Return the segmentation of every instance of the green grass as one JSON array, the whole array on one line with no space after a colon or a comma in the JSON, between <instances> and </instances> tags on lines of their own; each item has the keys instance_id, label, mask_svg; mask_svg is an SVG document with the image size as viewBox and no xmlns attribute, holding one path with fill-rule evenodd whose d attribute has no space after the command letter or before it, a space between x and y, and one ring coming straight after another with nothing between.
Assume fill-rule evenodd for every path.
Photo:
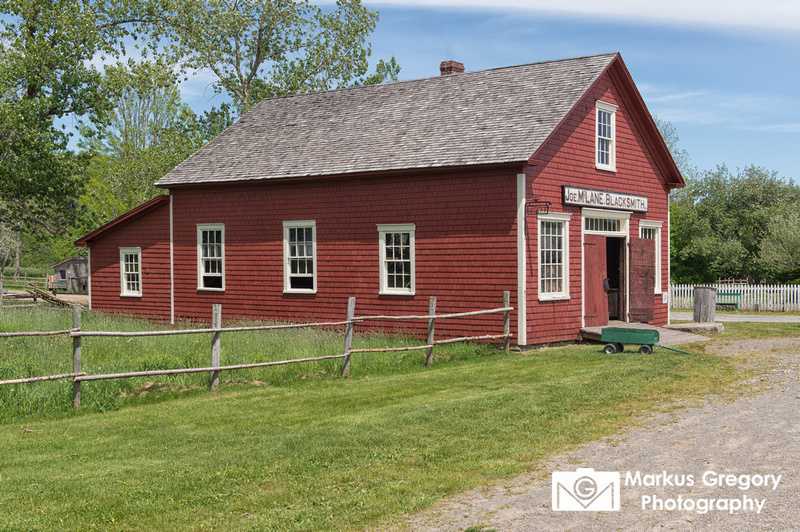
<instances>
[{"instance_id":1,"label":"green grass","mask_svg":"<svg viewBox=\"0 0 800 532\"><path fill-rule=\"evenodd\" d=\"M778 311L766 310L760 311L740 309L739 311L722 309L716 309L715 312L719 314L740 315L763 315L768 316L772 315L781 316L795 316L800 315L800 311ZM685 312L692 313L694 309L690 308L681 309L673 307L672 312Z\"/></svg>"},{"instance_id":2,"label":"green grass","mask_svg":"<svg viewBox=\"0 0 800 532\"><path fill-rule=\"evenodd\" d=\"M747 339L762 339L780 337L800 337L800 323L781 323L759 322L725 322L724 327L725 331L721 338L729 341Z\"/></svg>"},{"instance_id":3,"label":"green grass","mask_svg":"<svg viewBox=\"0 0 800 532\"><path fill-rule=\"evenodd\" d=\"M82 370L89 375L178 368L207 367L211 365L211 334L141 338L85 337L82 341ZM343 330L294 329L293 330L223 333L221 343L221 365L232 365L340 354L343 350ZM81 409L86 412L101 412L114 410L133 401L156 401L175 396L204 394L210 378L206 372L171 376L133 378L86 382L82 384ZM0 338L0 380L13 379L68 373L72 371L72 340L65 335L44 337ZM48 383L0 386L0 423L36 418L61 417L72 412L72 381L62 380ZM341 359L264 368L221 372L221 386L249 384L283 386L313 380L334 378L341 373ZM0 316L0 332L64 330L72 326L72 311L41 308L5 308ZM424 351L408 351L382 355L353 355L350 370L354 375L371 376L423 371ZM171 328L139 319L84 311L81 328L86 331L135 331ZM458 344L437 348L434 364L470 357L488 356L497 351L493 346ZM356 334L352 348L371 348L419 345L420 341L396 335L390 339L378 334ZM251 322L225 322L224 326L265 325ZM177 328L203 328L208 324L184 323Z\"/></svg>"},{"instance_id":4,"label":"green grass","mask_svg":"<svg viewBox=\"0 0 800 532\"><path fill-rule=\"evenodd\" d=\"M142 397L142 385L111 381L110 389L84 382L84 397L111 395L77 414L57 403L48 411L18 406L0 426L0 529L137 530L193 529L282 530L364 530L390 523L439 499L488 482L527 471L541 458L614 433L636 421L641 413L712 393L721 393L746 376L738 359L708 355L691 356L660 350L648 357L628 352L607 356L596 346L570 346L505 355L492 347L467 345L441 355L430 370L424 367L421 354L353 356L350 378L338 378L338 365L263 370L226 378L218 395L207 392L207 375L185 393L171 376ZM94 337L85 339L85 356L103 356L102 365L114 365L113 351L130 364L144 357L147 366L184 361L195 347L205 361L209 339L193 342L183 337L175 347L158 341L145 348L114 344L101 350ZM295 354L316 349L339 351L340 333L319 333L321 337L275 340L275 352L291 348ZM222 357L267 355L270 349L263 339L224 334ZM63 383L50 382L25 385L41 389L58 389ZM371 337L358 339L362 345L387 341ZM68 346L55 345L51 353L69 353ZM132 320L115 326L147 326ZM10 355L4 339L0 360ZM69 384L62 391L70 401ZM128 385L133 393L121 396Z\"/></svg>"}]
</instances>

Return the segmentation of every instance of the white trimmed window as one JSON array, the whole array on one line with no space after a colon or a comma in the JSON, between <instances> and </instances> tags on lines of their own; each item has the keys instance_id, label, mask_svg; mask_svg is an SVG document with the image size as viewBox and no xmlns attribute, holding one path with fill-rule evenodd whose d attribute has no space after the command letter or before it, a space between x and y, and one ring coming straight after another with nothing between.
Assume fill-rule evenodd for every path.
<instances>
[{"instance_id":1,"label":"white trimmed window","mask_svg":"<svg viewBox=\"0 0 800 532\"><path fill-rule=\"evenodd\" d=\"M121 297L142 297L141 261L141 248L120 248Z\"/></svg>"},{"instance_id":2,"label":"white trimmed window","mask_svg":"<svg viewBox=\"0 0 800 532\"><path fill-rule=\"evenodd\" d=\"M641 238L651 239L655 241L655 293L657 294L662 293L661 274L661 230L663 223L661 222L643 220L639 222L639 230Z\"/></svg>"},{"instance_id":3,"label":"white trimmed window","mask_svg":"<svg viewBox=\"0 0 800 532\"><path fill-rule=\"evenodd\" d=\"M551 213L546 215L540 214L538 220L539 248L539 300L569 299L569 279L568 274L569 256L568 239L570 214Z\"/></svg>"},{"instance_id":4,"label":"white trimmed window","mask_svg":"<svg viewBox=\"0 0 800 532\"><path fill-rule=\"evenodd\" d=\"M415 224L400 224L398 225L378 225L379 239L380 273L380 294L388 294L413 295L415 291Z\"/></svg>"},{"instance_id":5,"label":"white trimmed window","mask_svg":"<svg viewBox=\"0 0 800 532\"><path fill-rule=\"evenodd\" d=\"M198 250L198 289L205 290L225 290L224 266L224 241L225 237L224 224L197 224Z\"/></svg>"},{"instance_id":6,"label":"white trimmed window","mask_svg":"<svg viewBox=\"0 0 800 532\"><path fill-rule=\"evenodd\" d=\"M610 104L600 101L596 101L596 167L603 170L616 171L616 161L615 150L616 146L615 137L615 119L617 108L615 105Z\"/></svg>"},{"instance_id":7,"label":"white trimmed window","mask_svg":"<svg viewBox=\"0 0 800 532\"><path fill-rule=\"evenodd\" d=\"M315 221L297 221L295 222L284 222L284 292L316 293L316 236Z\"/></svg>"},{"instance_id":8,"label":"white trimmed window","mask_svg":"<svg viewBox=\"0 0 800 532\"><path fill-rule=\"evenodd\" d=\"M627 238L631 212L626 212L605 210L582 208L583 226L583 230L584 234L595 234L623 238Z\"/></svg>"}]
</instances>

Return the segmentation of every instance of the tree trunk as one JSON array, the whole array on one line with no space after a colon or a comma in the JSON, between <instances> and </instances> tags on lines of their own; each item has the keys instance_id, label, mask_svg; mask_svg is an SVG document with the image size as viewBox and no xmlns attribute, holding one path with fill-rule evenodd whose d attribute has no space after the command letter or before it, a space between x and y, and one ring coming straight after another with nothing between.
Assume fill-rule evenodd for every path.
<instances>
[{"instance_id":1,"label":"tree trunk","mask_svg":"<svg viewBox=\"0 0 800 532\"><path fill-rule=\"evenodd\" d=\"M15 251L14 274L14 280L17 281L19 280L20 272L20 240L18 239L15 246Z\"/></svg>"}]
</instances>

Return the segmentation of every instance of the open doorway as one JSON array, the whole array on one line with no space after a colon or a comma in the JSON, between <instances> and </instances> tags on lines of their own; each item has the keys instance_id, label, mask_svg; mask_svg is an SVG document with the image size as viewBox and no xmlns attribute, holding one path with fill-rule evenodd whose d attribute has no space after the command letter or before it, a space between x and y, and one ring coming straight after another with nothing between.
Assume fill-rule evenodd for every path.
<instances>
[{"instance_id":1,"label":"open doorway","mask_svg":"<svg viewBox=\"0 0 800 532\"><path fill-rule=\"evenodd\" d=\"M624 277L625 273L625 238L606 237L606 271L607 279L605 289L608 301L608 320L622 320L625 316L625 281Z\"/></svg>"},{"instance_id":2,"label":"open doorway","mask_svg":"<svg viewBox=\"0 0 800 532\"><path fill-rule=\"evenodd\" d=\"M627 321L630 312L629 289L629 239L628 224L630 213L624 212L583 209L583 239L584 249L583 266L584 326L605 326L611 320Z\"/></svg>"}]
</instances>

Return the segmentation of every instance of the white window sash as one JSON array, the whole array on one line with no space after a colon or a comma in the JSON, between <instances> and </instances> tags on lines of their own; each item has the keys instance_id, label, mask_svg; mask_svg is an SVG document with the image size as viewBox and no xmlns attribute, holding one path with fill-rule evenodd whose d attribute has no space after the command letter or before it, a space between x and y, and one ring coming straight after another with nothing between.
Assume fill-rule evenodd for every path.
<instances>
[{"instance_id":1,"label":"white window sash","mask_svg":"<svg viewBox=\"0 0 800 532\"><path fill-rule=\"evenodd\" d=\"M380 281L379 294L384 295L415 295L415 224L410 224L377 225L379 236L379 259ZM387 249L387 235L399 236L399 241L392 241L390 254ZM403 285L398 287L398 280ZM407 242L404 236L407 235Z\"/></svg>"},{"instance_id":2,"label":"white window sash","mask_svg":"<svg viewBox=\"0 0 800 532\"><path fill-rule=\"evenodd\" d=\"M616 118L617 106L601 101L596 101L595 140L595 162L598 169L610 171L616 171ZM601 160L601 154L606 156L606 161ZM603 120L607 117L607 121Z\"/></svg>"},{"instance_id":3,"label":"white window sash","mask_svg":"<svg viewBox=\"0 0 800 532\"><path fill-rule=\"evenodd\" d=\"M211 291L225 291L225 229L224 224L197 224L197 268L198 290ZM204 244L203 237L203 233L215 233L219 231L219 239L213 242ZM206 279L219 278L219 282L220 286L205 286L205 278Z\"/></svg>"},{"instance_id":4,"label":"white window sash","mask_svg":"<svg viewBox=\"0 0 800 532\"><path fill-rule=\"evenodd\" d=\"M142 284L142 271L141 248L120 248L120 280L121 286L120 295L123 297L141 297L143 293ZM134 257L136 260L129 260Z\"/></svg>"},{"instance_id":5,"label":"white window sash","mask_svg":"<svg viewBox=\"0 0 800 532\"><path fill-rule=\"evenodd\" d=\"M284 233L283 239L284 247L284 293L317 293L317 267L316 226L315 221L293 221L283 223ZM311 238L310 243L303 238L302 250L297 247L299 240L296 236L293 243L290 237L292 231L311 229ZM304 278L311 279L311 288L292 287L293 278L298 280ZM312 265L310 274L306 265L309 260ZM297 271L293 271L293 265L297 266ZM307 271L301 272L302 268Z\"/></svg>"},{"instance_id":6,"label":"white window sash","mask_svg":"<svg viewBox=\"0 0 800 532\"><path fill-rule=\"evenodd\" d=\"M569 223L571 215L564 213L552 213L547 215L540 214L538 218L538 227L537 242L538 292L539 300L545 301L550 300L566 300L570 298L569 293ZM561 225L561 232L554 234L543 234L543 228L546 223L557 223ZM552 282L560 283L560 289L552 290ZM547 246L543 247L544 239L548 239ZM549 260L543 262L542 258L546 255Z\"/></svg>"}]
</instances>

